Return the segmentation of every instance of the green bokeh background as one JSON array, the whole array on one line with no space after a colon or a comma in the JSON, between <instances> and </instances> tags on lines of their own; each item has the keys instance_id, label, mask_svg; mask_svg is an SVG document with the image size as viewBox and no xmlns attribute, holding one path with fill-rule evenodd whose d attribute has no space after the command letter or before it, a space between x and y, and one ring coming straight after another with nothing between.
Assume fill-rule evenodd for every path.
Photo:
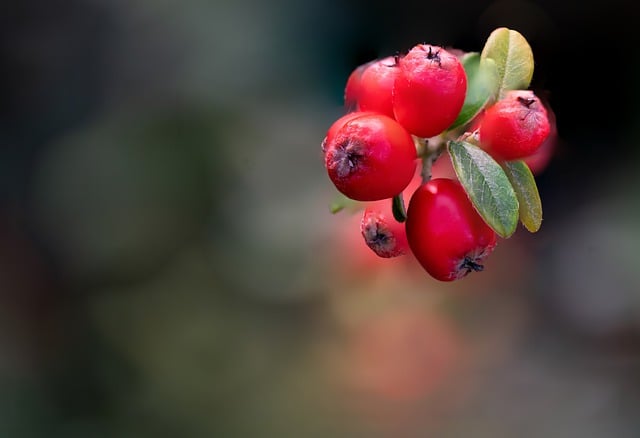
<instances>
[{"instance_id":1,"label":"green bokeh background","mask_svg":"<svg viewBox=\"0 0 640 438\"><path fill-rule=\"evenodd\" d=\"M640 124L636 22L630 2L436 1L410 2L271 1L27 0L7 2L0 14L0 435L6 437L583 437L634 437L640 435L640 214L637 131ZM336 193L323 170L319 145L329 124L341 114L345 79L356 65L425 42L473 51L500 25L517 29L531 42L537 64L532 87L547 98L556 114L559 138L552 163L538 178L545 214L542 230L532 237L523 229L499 245L484 271L452 284L435 282L409 260L379 261L363 250L354 214L330 215L327 207Z\"/></svg>"}]
</instances>

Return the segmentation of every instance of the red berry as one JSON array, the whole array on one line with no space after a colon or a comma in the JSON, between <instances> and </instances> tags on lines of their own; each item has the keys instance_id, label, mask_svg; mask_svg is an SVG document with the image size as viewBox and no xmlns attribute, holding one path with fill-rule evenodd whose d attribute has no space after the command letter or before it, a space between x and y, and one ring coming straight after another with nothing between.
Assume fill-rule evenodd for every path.
<instances>
[{"instance_id":1,"label":"red berry","mask_svg":"<svg viewBox=\"0 0 640 438\"><path fill-rule=\"evenodd\" d=\"M479 271L483 269L481 262L491 253L496 244L496 234L483 220L473 207L460 183L450 179L432 179L417 190L411 199L407 214L406 229L409 245L414 255L427 272L436 279L443 281L450 281L462 278L473 271Z\"/></svg>"},{"instance_id":2,"label":"red berry","mask_svg":"<svg viewBox=\"0 0 640 438\"><path fill-rule=\"evenodd\" d=\"M410 133L420 137L431 137L440 133L450 126L456 119L464 103L467 85L467 78L463 67L457 57L440 47L421 44L411 49L408 54L399 60L399 70L395 81L393 95L393 107L396 120L406 128Z\"/></svg>"},{"instance_id":3,"label":"red berry","mask_svg":"<svg viewBox=\"0 0 640 438\"><path fill-rule=\"evenodd\" d=\"M479 133L482 147L495 158L501 160L513 160L533 155L550 133L550 125L546 109L531 90L514 90L507 93L503 98L487 109L480 124Z\"/></svg>"},{"instance_id":4,"label":"red berry","mask_svg":"<svg viewBox=\"0 0 640 438\"><path fill-rule=\"evenodd\" d=\"M390 258L406 254L409 250L407 240L404 224L399 222L394 218L390 208L380 209L369 207L364 210L360 227L362 235L368 247L379 256L385 258ZM389 207L392 201L388 200Z\"/></svg>"},{"instance_id":5,"label":"red berry","mask_svg":"<svg viewBox=\"0 0 640 438\"><path fill-rule=\"evenodd\" d=\"M406 254L410 252L408 245L404 223L398 222L393 215L391 198L368 203L367 207L363 213L360 225L361 232L368 247L376 254L380 257L387 258ZM415 173L412 180L402 193L403 199L408 200L415 191L421 184L421 175L419 171Z\"/></svg>"},{"instance_id":6,"label":"red berry","mask_svg":"<svg viewBox=\"0 0 640 438\"><path fill-rule=\"evenodd\" d=\"M329 128L325 137L321 144L322 151L324 152L327 144L328 144L346 123L360 116L369 114L370 115L376 113L370 112L355 111L346 114L337 119Z\"/></svg>"},{"instance_id":7,"label":"red berry","mask_svg":"<svg viewBox=\"0 0 640 438\"><path fill-rule=\"evenodd\" d=\"M360 95L361 85L361 77L366 68L370 66L375 61L371 61L356 67L348 77L344 93L344 102L345 108L349 111L357 111L360 109L358 103Z\"/></svg>"},{"instance_id":8,"label":"red berry","mask_svg":"<svg viewBox=\"0 0 640 438\"><path fill-rule=\"evenodd\" d=\"M533 154L522 158L529 168L534 176L540 175L549 165L556 149L556 135L550 134L547 138Z\"/></svg>"},{"instance_id":9,"label":"red berry","mask_svg":"<svg viewBox=\"0 0 640 438\"><path fill-rule=\"evenodd\" d=\"M362 201L374 201L392 197L402 192L412 179L417 166L417 156L413 138L403 127L394 120L386 116L377 114L369 114L356 117L346 122L325 145L324 163L330 178L338 190L351 199Z\"/></svg>"},{"instance_id":10,"label":"red berry","mask_svg":"<svg viewBox=\"0 0 640 438\"><path fill-rule=\"evenodd\" d=\"M547 137L533 154L522 158L522 159L528 166L534 175L540 175L547 167L556 151L556 145L558 141L558 137L555 114L549 106L545 106L550 126L550 132Z\"/></svg>"},{"instance_id":11,"label":"red berry","mask_svg":"<svg viewBox=\"0 0 640 438\"><path fill-rule=\"evenodd\" d=\"M394 116L392 101L392 93L396 76L399 70L395 57L388 57L374 62L364 69L361 76L358 100L358 106L360 110L367 111L374 111L388 116L393 118Z\"/></svg>"}]
</instances>

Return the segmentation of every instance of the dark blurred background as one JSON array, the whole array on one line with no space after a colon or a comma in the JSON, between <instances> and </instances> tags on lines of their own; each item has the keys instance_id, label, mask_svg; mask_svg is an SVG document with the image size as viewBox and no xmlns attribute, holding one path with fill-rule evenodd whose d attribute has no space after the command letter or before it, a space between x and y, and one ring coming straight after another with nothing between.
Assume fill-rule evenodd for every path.
<instances>
[{"instance_id":1,"label":"dark blurred background","mask_svg":"<svg viewBox=\"0 0 640 438\"><path fill-rule=\"evenodd\" d=\"M633 2L485 1L357 2L276 0L158 1L147 0L6 1L0 13L0 437L463 437L636 437L640 435L640 217L638 20ZM532 88L547 99L557 118L558 137L552 161L537 177L546 214L541 232L529 236L524 229L499 245L483 272L452 284L435 282L409 260L378 260L362 245L355 214L330 215L327 206L336 194L322 167L319 145L327 128L342 112L342 93L347 76L358 64L426 42L478 52L492 29L502 26L518 30L530 41L537 62Z\"/></svg>"}]
</instances>

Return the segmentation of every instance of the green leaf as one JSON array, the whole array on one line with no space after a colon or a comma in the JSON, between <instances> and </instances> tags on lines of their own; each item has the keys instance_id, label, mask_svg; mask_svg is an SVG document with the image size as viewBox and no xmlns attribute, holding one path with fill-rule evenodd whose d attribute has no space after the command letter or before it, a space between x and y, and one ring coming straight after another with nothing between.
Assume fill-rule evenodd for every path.
<instances>
[{"instance_id":1,"label":"green leaf","mask_svg":"<svg viewBox=\"0 0 640 438\"><path fill-rule=\"evenodd\" d=\"M451 141L448 145L448 150L457 176L474 206L485 221L497 234L504 238L511 236L517 227L519 205L514 189L501 166L488 154L478 147L466 142Z\"/></svg>"},{"instance_id":2,"label":"green leaf","mask_svg":"<svg viewBox=\"0 0 640 438\"><path fill-rule=\"evenodd\" d=\"M524 36L514 30L509 29L502 27L497 29L492 32L486 42L481 54L481 59L493 59L496 63L498 75L498 85L495 98L499 98L505 91L510 90L528 89L533 75L534 67L533 53L530 46Z\"/></svg>"},{"instance_id":3,"label":"green leaf","mask_svg":"<svg viewBox=\"0 0 640 438\"><path fill-rule=\"evenodd\" d=\"M533 175L526 163L522 161L511 161L504 163L504 170L514 189L519 202L519 214L520 220L527 230L533 233L537 232L540 228L542 221L542 208L541 201L535 180Z\"/></svg>"},{"instance_id":4,"label":"green leaf","mask_svg":"<svg viewBox=\"0 0 640 438\"><path fill-rule=\"evenodd\" d=\"M467 54L462 58L462 62L467 78L467 90L463 106L457 118L448 130L452 130L468 123L477 115L497 92L498 82L498 73L497 66L494 60L490 58L481 59L480 53L473 52Z\"/></svg>"}]
</instances>

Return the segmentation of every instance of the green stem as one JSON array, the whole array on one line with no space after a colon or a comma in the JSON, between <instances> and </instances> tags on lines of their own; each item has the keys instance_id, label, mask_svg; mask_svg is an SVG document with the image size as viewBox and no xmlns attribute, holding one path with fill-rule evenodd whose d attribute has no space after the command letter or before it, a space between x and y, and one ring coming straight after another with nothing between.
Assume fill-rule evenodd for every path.
<instances>
[{"instance_id":1,"label":"green stem","mask_svg":"<svg viewBox=\"0 0 640 438\"><path fill-rule=\"evenodd\" d=\"M392 212L394 217L396 221L402 223L406 221L407 215L403 197L402 192L392 198Z\"/></svg>"}]
</instances>

